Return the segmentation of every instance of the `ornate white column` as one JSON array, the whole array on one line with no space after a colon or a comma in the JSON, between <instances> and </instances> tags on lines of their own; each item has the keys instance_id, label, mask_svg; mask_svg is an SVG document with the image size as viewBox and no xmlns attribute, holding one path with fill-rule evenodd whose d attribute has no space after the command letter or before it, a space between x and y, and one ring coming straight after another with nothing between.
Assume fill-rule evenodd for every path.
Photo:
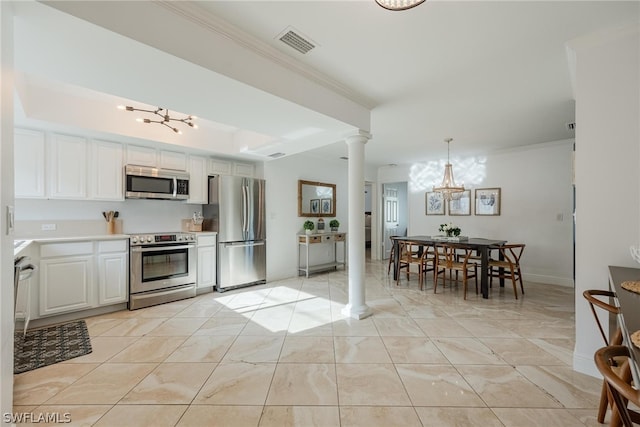
<instances>
[{"instance_id":1,"label":"ornate white column","mask_svg":"<svg viewBox=\"0 0 640 427\"><path fill-rule=\"evenodd\" d=\"M365 270L364 199L364 151L365 145L372 136L366 131L359 131L358 133L347 137L345 141L348 146L348 251L349 302L342 311L344 315L357 319L362 319L371 315L372 311L365 303L365 285L364 280Z\"/></svg>"}]
</instances>

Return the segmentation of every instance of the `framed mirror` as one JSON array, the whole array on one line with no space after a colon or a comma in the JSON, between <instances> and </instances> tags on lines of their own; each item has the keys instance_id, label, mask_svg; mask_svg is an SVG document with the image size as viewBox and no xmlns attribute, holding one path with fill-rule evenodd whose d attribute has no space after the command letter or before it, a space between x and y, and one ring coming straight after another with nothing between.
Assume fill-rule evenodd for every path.
<instances>
[{"instance_id":1,"label":"framed mirror","mask_svg":"<svg viewBox=\"0 0 640 427\"><path fill-rule=\"evenodd\" d=\"M335 217L336 193L336 185L318 182L298 180L298 215L302 217Z\"/></svg>"}]
</instances>

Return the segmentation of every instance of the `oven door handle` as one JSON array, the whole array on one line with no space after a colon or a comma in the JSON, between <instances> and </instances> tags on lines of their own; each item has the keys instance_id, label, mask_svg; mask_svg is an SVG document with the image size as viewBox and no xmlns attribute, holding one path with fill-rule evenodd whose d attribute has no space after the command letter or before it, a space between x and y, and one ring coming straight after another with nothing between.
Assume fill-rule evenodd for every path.
<instances>
[{"instance_id":1,"label":"oven door handle","mask_svg":"<svg viewBox=\"0 0 640 427\"><path fill-rule=\"evenodd\" d=\"M194 249L196 245L184 245L172 246L168 246L146 247L131 247L131 252L157 252L169 250L186 249Z\"/></svg>"}]
</instances>

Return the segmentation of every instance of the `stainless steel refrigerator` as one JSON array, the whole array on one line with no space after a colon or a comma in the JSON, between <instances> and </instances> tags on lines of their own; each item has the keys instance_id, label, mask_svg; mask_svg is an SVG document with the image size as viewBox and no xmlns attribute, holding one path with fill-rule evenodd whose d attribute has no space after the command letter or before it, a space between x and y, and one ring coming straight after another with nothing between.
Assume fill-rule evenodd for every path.
<instances>
[{"instance_id":1,"label":"stainless steel refrigerator","mask_svg":"<svg viewBox=\"0 0 640 427\"><path fill-rule=\"evenodd\" d=\"M216 175L208 178L208 204L203 206L204 225L207 230L218 231L217 269L217 290L221 292L231 288L266 283L266 240L265 217L265 181L260 179L230 176Z\"/></svg>"}]
</instances>

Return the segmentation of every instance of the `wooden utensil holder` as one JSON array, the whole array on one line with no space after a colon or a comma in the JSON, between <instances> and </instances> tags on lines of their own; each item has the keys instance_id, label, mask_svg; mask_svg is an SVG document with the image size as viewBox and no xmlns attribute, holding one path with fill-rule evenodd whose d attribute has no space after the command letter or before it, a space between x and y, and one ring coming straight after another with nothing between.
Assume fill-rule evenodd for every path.
<instances>
[{"instance_id":1,"label":"wooden utensil holder","mask_svg":"<svg viewBox=\"0 0 640 427\"><path fill-rule=\"evenodd\" d=\"M107 221L107 233L110 234L115 234L115 221L113 220L109 220L111 221Z\"/></svg>"}]
</instances>

